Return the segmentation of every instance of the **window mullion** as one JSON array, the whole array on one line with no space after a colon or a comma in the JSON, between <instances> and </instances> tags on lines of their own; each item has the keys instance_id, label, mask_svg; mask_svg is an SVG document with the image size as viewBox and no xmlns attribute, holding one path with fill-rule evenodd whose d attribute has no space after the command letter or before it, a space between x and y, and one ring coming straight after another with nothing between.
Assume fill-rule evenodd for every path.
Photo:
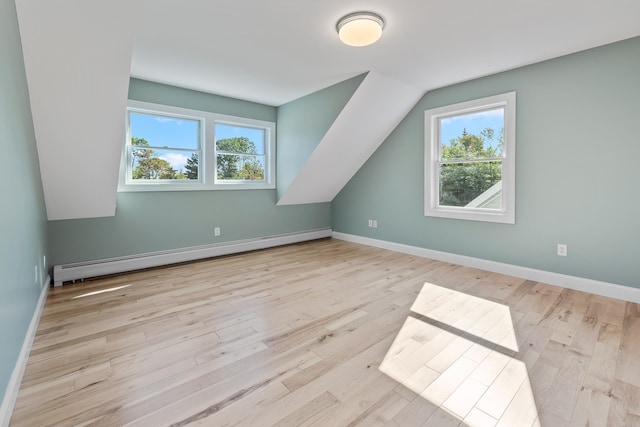
<instances>
[{"instance_id":1,"label":"window mullion","mask_svg":"<svg viewBox=\"0 0 640 427\"><path fill-rule=\"evenodd\" d=\"M441 160L437 162L440 164L454 164L477 163L500 162L504 161L504 157L497 157L493 158L487 158L465 159L461 159Z\"/></svg>"}]
</instances>

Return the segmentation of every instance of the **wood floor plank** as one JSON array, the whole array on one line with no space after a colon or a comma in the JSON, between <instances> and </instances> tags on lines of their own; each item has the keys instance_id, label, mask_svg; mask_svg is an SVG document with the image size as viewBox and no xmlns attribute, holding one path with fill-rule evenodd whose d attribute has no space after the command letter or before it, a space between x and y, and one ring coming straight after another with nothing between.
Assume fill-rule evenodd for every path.
<instances>
[{"instance_id":1,"label":"wood floor plank","mask_svg":"<svg viewBox=\"0 0 640 427\"><path fill-rule=\"evenodd\" d=\"M640 424L640 309L634 304L490 272L331 239L321 240L84 281L51 290L42 313L10 426L312 426L585 426L631 426Z\"/></svg>"}]
</instances>

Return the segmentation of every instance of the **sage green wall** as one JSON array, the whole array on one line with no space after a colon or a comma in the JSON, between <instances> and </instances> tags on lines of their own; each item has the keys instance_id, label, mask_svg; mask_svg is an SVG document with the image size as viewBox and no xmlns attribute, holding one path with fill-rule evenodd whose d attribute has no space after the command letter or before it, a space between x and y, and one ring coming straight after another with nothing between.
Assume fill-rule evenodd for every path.
<instances>
[{"instance_id":1,"label":"sage green wall","mask_svg":"<svg viewBox=\"0 0 640 427\"><path fill-rule=\"evenodd\" d=\"M335 199L332 204L332 224L335 231L581 277L640 288L639 242L640 238L640 180L638 176L640 153L640 37L429 92L423 98ZM424 110L515 90L517 94L516 225L509 225L425 217L423 211ZM568 243L568 257L556 257L556 243ZM367 219L378 219L378 229L367 228Z\"/></svg>"},{"instance_id":2,"label":"sage green wall","mask_svg":"<svg viewBox=\"0 0 640 427\"><path fill-rule=\"evenodd\" d=\"M363 74L318 91L278 107L277 116L278 143L277 160L277 196L279 200L293 180L363 80L367 74Z\"/></svg>"},{"instance_id":3,"label":"sage green wall","mask_svg":"<svg viewBox=\"0 0 640 427\"><path fill-rule=\"evenodd\" d=\"M131 192L118 194L115 217L56 221L49 222L49 235L53 265L201 245L330 227L330 203L276 207L276 190L219 190L214 191L162 192ZM130 83L129 98L138 100L269 121L276 121L277 112L275 107L268 106L140 80L132 79ZM213 227L221 227L221 237L213 237Z\"/></svg>"},{"instance_id":4,"label":"sage green wall","mask_svg":"<svg viewBox=\"0 0 640 427\"><path fill-rule=\"evenodd\" d=\"M35 140L15 5L14 0L0 0L0 141L3 159L3 172L8 179L0 188L0 198L3 204L0 213L0 398L4 397L9 380L15 366L42 289L46 272L43 262L46 246L46 216ZM35 278L34 265L38 271L38 279Z\"/></svg>"}]
</instances>

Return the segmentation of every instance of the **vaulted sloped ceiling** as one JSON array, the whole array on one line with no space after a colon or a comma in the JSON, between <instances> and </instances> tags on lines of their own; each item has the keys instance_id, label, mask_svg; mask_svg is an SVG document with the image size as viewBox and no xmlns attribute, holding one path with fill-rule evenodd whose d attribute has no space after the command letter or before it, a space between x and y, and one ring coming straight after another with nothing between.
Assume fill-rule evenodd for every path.
<instances>
[{"instance_id":1,"label":"vaulted sloped ceiling","mask_svg":"<svg viewBox=\"0 0 640 427\"><path fill-rule=\"evenodd\" d=\"M111 0L103 2L80 0L64 0L48 1L18 0L16 3L38 152L48 220L112 216L115 214L117 185L121 148L125 133L124 121L129 79L135 14L126 0ZM74 19L59 20L55 17L72 10Z\"/></svg>"},{"instance_id":2,"label":"vaulted sloped ceiling","mask_svg":"<svg viewBox=\"0 0 640 427\"><path fill-rule=\"evenodd\" d=\"M422 90L377 73L370 72L364 79L297 175L279 200L277 205L301 204L323 202L330 202L387 137L422 96Z\"/></svg>"},{"instance_id":3,"label":"vaulted sloped ceiling","mask_svg":"<svg viewBox=\"0 0 640 427\"><path fill-rule=\"evenodd\" d=\"M299 1L223 0L16 0L17 11L48 218L52 220L111 216L115 214L120 153L124 137L126 97L130 76L152 81L278 106L363 73L372 71L284 193L279 188L280 205L330 200L391 131L422 93L444 86L640 35L637 17L640 12L639 0L543 0L515 6L512 0L497 0L485 3L370 0L366 8L385 16L385 33L378 43L359 50L339 43L334 26L340 17L363 8L358 0ZM341 163L329 160L335 150L341 150Z\"/></svg>"},{"instance_id":4,"label":"vaulted sloped ceiling","mask_svg":"<svg viewBox=\"0 0 640 427\"><path fill-rule=\"evenodd\" d=\"M125 134L124 121L134 35L135 12L125 0L97 3L80 0L63 0L59 2L43 2L35 0L18 0L17 4L30 97L38 148L48 220L56 220L114 216L116 209L117 184L122 142ZM277 204L284 205L331 201L419 99L423 90L371 71L366 77ZM58 25L59 20L50 18L72 8L76 17L83 17L64 26ZM123 23L123 12L127 10L128 21ZM339 162L335 161L335 150L340 151Z\"/></svg>"}]
</instances>

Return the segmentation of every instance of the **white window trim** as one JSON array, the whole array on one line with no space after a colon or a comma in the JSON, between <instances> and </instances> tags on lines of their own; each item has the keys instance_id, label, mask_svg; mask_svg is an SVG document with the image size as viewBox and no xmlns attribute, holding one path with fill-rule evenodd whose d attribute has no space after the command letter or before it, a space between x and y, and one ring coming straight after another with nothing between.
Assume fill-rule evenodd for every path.
<instances>
[{"instance_id":1,"label":"white window trim","mask_svg":"<svg viewBox=\"0 0 640 427\"><path fill-rule=\"evenodd\" d=\"M275 189L275 146L276 124L272 122L195 110L133 100L129 100L127 104L126 121L127 125L126 136L122 149L118 188L118 192L165 191L224 190L242 190ZM136 111L154 114L163 114L201 121L200 144L201 155L199 159L199 181L171 180L163 180L139 182L131 180L130 162L128 146L130 146L131 136L129 132L129 111ZM266 160L264 181L226 180L216 180L217 173L215 147L215 123L220 123L265 129L265 148Z\"/></svg>"},{"instance_id":2,"label":"white window trim","mask_svg":"<svg viewBox=\"0 0 640 427\"><path fill-rule=\"evenodd\" d=\"M424 216L515 224L515 180L516 92L507 93L431 109L425 111L425 197ZM440 177L439 158L440 145L439 140L439 120L444 117L456 116L490 109L498 107L504 107L504 139L503 143L504 157L502 164L502 209L488 209L465 207L439 206L439 181Z\"/></svg>"}]
</instances>

